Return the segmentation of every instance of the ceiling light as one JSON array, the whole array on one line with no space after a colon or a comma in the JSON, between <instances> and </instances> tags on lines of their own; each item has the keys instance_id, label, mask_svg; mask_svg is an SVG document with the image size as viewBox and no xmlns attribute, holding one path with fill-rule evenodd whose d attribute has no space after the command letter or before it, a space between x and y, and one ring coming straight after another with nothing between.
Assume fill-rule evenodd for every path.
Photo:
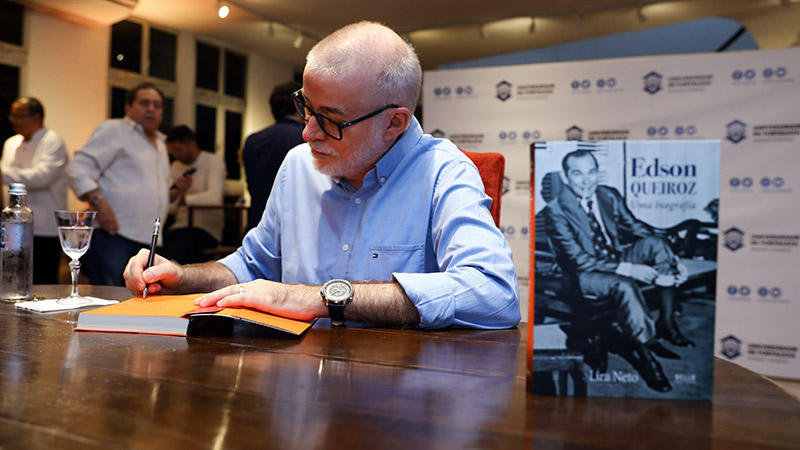
<instances>
[{"instance_id":1,"label":"ceiling light","mask_svg":"<svg viewBox=\"0 0 800 450\"><path fill-rule=\"evenodd\" d=\"M274 26L274 22L269 22L267 32L270 37L274 36L275 32Z\"/></svg>"},{"instance_id":2,"label":"ceiling light","mask_svg":"<svg viewBox=\"0 0 800 450\"><path fill-rule=\"evenodd\" d=\"M230 9L228 6L220 2L219 4L218 2L218 14L219 18L223 19L227 17L229 15Z\"/></svg>"},{"instance_id":3,"label":"ceiling light","mask_svg":"<svg viewBox=\"0 0 800 450\"><path fill-rule=\"evenodd\" d=\"M297 35L293 43L294 48L298 49L301 47L303 43L304 37L302 33L298 31Z\"/></svg>"},{"instance_id":4,"label":"ceiling light","mask_svg":"<svg viewBox=\"0 0 800 450\"><path fill-rule=\"evenodd\" d=\"M578 28L582 28L584 24L584 20L583 15L582 13L578 13L575 18L576 22Z\"/></svg>"},{"instance_id":5,"label":"ceiling light","mask_svg":"<svg viewBox=\"0 0 800 450\"><path fill-rule=\"evenodd\" d=\"M535 17L531 17L531 22L528 30L529 34L533 34L535 31L535 25L536 27L535 21Z\"/></svg>"}]
</instances>

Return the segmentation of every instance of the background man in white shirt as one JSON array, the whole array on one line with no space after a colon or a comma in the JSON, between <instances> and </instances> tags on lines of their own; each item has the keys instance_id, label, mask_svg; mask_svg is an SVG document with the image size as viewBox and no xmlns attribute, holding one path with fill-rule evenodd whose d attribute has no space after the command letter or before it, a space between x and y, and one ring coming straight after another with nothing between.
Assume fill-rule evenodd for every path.
<instances>
[{"instance_id":1,"label":"background man in white shirt","mask_svg":"<svg viewBox=\"0 0 800 450\"><path fill-rule=\"evenodd\" d=\"M202 262L208 259L202 252L207 249L214 248L221 241L223 224L223 209L206 210L202 209L195 209L192 216L192 227L189 226L189 206L222 206L226 171L223 159L214 153L203 151L198 147L195 133L188 126L182 125L172 129L167 136L166 143L169 154L174 158L169 175L172 182L169 192L171 204L170 211L175 214L175 220L164 237L164 247L161 254L182 264Z\"/></svg>"},{"instance_id":2,"label":"background man in white shirt","mask_svg":"<svg viewBox=\"0 0 800 450\"><path fill-rule=\"evenodd\" d=\"M156 86L150 83L142 83L129 91L126 97L125 118L106 120L98 126L82 149L75 154L68 171L71 186L81 200L88 201L97 212L96 226L90 248L85 257L87 276L92 284L123 285L122 272L129 258L140 249L149 247L156 217L166 220L169 203L169 165L164 136L158 129L162 120L164 95Z\"/></svg>"},{"instance_id":3,"label":"background man in white shirt","mask_svg":"<svg viewBox=\"0 0 800 450\"><path fill-rule=\"evenodd\" d=\"M4 144L1 163L3 184L22 183L27 186L27 203L34 213L34 268L33 283L38 284L58 284L58 271L62 253L53 211L67 209L67 186L66 169L68 162L68 153L63 140L55 131L44 127L44 109L40 101L33 97L20 97L12 103L9 115L9 119L17 135L10 137Z\"/></svg>"}]
</instances>

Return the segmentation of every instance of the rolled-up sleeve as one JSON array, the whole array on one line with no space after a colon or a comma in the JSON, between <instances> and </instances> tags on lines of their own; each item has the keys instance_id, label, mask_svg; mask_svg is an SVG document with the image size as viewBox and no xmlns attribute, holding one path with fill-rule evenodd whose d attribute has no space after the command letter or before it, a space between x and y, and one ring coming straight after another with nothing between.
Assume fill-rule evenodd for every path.
<instances>
[{"instance_id":1,"label":"rolled-up sleeve","mask_svg":"<svg viewBox=\"0 0 800 450\"><path fill-rule=\"evenodd\" d=\"M425 273L393 273L394 277L401 285L420 314L420 328L441 328L451 326L488 329L515 327L520 320L518 283L510 247L488 212L491 200L480 187L482 183L476 168L465 161L456 161L448 166L440 175L434 192L431 231L431 236L439 272Z\"/></svg>"}]
</instances>

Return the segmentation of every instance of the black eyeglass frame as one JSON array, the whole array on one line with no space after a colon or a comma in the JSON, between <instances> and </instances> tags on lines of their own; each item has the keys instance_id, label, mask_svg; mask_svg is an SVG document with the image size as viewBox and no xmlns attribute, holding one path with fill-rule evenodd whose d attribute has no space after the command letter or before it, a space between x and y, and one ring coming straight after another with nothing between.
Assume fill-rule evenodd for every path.
<instances>
[{"instance_id":1,"label":"black eyeglass frame","mask_svg":"<svg viewBox=\"0 0 800 450\"><path fill-rule=\"evenodd\" d=\"M310 120L306 118L306 111L311 117L315 117L320 128L326 135L336 140L341 140L343 136L343 129L349 127L374 116L390 108L399 108L400 106L396 104L388 104L368 114L346 122L339 122L313 110L305 102L302 93L302 88L292 93L292 97L297 111L306 123ZM326 120L336 126L339 132L337 137L328 132L322 122L323 119Z\"/></svg>"}]
</instances>

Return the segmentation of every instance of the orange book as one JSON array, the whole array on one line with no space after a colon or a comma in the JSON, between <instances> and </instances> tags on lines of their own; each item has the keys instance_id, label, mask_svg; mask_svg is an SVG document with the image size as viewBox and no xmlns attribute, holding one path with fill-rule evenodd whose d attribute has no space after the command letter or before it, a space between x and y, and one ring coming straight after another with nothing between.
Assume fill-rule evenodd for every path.
<instances>
[{"instance_id":1,"label":"orange book","mask_svg":"<svg viewBox=\"0 0 800 450\"><path fill-rule=\"evenodd\" d=\"M80 313L75 330L80 331L94 331L121 332L185 336L194 334L192 325L197 319L214 320L214 318L224 318L228 320L241 321L267 327L300 336L315 322L290 319L247 308L221 308L217 307L199 308L192 302L203 294L199 293L182 295L154 295L144 299L137 297L115 304Z\"/></svg>"}]
</instances>

